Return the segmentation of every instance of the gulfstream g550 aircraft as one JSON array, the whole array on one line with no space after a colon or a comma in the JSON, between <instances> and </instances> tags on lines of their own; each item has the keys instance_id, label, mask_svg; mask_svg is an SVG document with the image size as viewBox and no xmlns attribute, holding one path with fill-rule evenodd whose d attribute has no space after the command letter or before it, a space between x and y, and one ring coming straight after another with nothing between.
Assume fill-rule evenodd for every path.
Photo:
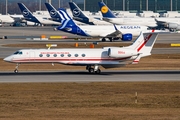
<instances>
[{"instance_id":1,"label":"gulfstream g550 aircraft","mask_svg":"<svg viewBox=\"0 0 180 120\"><path fill-rule=\"evenodd\" d=\"M157 38L158 34L157 32L146 33L142 32L141 32L139 36L132 45L125 47L116 47L92 48L81 48L53 49L22 49L17 51L13 54L3 59L7 62L15 63L17 64L16 69L13 71L16 73L18 72L18 68L19 64L28 63L58 63L68 65L82 66L86 66L86 70L87 70L91 73L99 73L102 71L99 69L99 65L105 68L113 68L123 66L126 64L137 64L139 61L141 57L143 57L151 55L151 51L154 44Z\"/></svg>"}]
</instances>

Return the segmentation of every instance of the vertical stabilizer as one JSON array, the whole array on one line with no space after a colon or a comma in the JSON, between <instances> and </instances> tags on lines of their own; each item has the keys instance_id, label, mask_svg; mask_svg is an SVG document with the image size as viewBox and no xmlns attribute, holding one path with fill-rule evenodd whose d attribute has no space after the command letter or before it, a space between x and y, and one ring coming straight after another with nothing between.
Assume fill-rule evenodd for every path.
<instances>
[{"instance_id":1,"label":"vertical stabilizer","mask_svg":"<svg viewBox=\"0 0 180 120\"><path fill-rule=\"evenodd\" d=\"M116 17L113 13L106 5L104 2L98 2L100 9L101 12L103 17L110 18L116 18Z\"/></svg>"},{"instance_id":2,"label":"vertical stabilizer","mask_svg":"<svg viewBox=\"0 0 180 120\"><path fill-rule=\"evenodd\" d=\"M59 30L70 33L79 35L84 36L90 36L88 35L78 26L77 26L73 20L68 14L65 9L61 8L62 9L59 9L60 16L62 19L61 25L62 23L62 25L56 28Z\"/></svg>"},{"instance_id":3,"label":"vertical stabilizer","mask_svg":"<svg viewBox=\"0 0 180 120\"><path fill-rule=\"evenodd\" d=\"M62 20L58 11L49 3L45 3L46 8L47 8L50 15L53 21L61 22Z\"/></svg>"},{"instance_id":4,"label":"vertical stabilizer","mask_svg":"<svg viewBox=\"0 0 180 120\"><path fill-rule=\"evenodd\" d=\"M69 2L69 4L71 11L73 15L73 19L74 19L81 22L92 25L94 25L94 23L92 22L90 22L90 18L82 12L82 10L73 2Z\"/></svg>"},{"instance_id":5,"label":"vertical stabilizer","mask_svg":"<svg viewBox=\"0 0 180 120\"><path fill-rule=\"evenodd\" d=\"M17 3L21 11L21 12L24 17L29 17L27 18L35 17L33 15L27 7L22 3Z\"/></svg>"},{"instance_id":6,"label":"vertical stabilizer","mask_svg":"<svg viewBox=\"0 0 180 120\"><path fill-rule=\"evenodd\" d=\"M70 16L68 14L65 9L61 8L57 11L59 11L61 19L63 20L61 21L62 25L59 27L57 28L64 29L66 27L76 27L77 26Z\"/></svg>"},{"instance_id":7,"label":"vertical stabilizer","mask_svg":"<svg viewBox=\"0 0 180 120\"><path fill-rule=\"evenodd\" d=\"M40 22L30 11L23 3L17 3L20 9L22 14L27 21L36 22L34 23L42 24Z\"/></svg>"},{"instance_id":8,"label":"vertical stabilizer","mask_svg":"<svg viewBox=\"0 0 180 120\"><path fill-rule=\"evenodd\" d=\"M149 33L141 32L139 36L134 42L131 46L126 47L126 48L131 49L132 49L138 52L138 56L137 57L133 62L133 64L138 63L141 57L143 57L151 55L151 51L153 47L155 42L157 39L159 33L158 32L154 32L155 31L151 32L147 32Z\"/></svg>"}]
</instances>

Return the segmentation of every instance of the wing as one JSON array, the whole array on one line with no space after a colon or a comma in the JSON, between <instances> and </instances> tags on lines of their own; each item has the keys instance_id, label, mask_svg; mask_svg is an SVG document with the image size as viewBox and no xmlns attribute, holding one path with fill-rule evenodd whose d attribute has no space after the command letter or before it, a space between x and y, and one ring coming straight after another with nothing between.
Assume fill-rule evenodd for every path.
<instances>
[{"instance_id":1,"label":"wing","mask_svg":"<svg viewBox=\"0 0 180 120\"><path fill-rule=\"evenodd\" d=\"M116 30L116 31L105 36L108 37L113 37L111 38L121 37L122 36L122 32L118 30Z\"/></svg>"},{"instance_id":2,"label":"wing","mask_svg":"<svg viewBox=\"0 0 180 120\"><path fill-rule=\"evenodd\" d=\"M111 33L106 35L105 37L111 38L115 38L120 37L122 36L122 32L118 30L116 26L114 24L115 31Z\"/></svg>"},{"instance_id":3,"label":"wing","mask_svg":"<svg viewBox=\"0 0 180 120\"><path fill-rule=\"evenodd\" d=\"M168 23L164 21L160 21L156 19L155 20L157 23L157 25L164 25Z\"/></svg>"}]
</instances>

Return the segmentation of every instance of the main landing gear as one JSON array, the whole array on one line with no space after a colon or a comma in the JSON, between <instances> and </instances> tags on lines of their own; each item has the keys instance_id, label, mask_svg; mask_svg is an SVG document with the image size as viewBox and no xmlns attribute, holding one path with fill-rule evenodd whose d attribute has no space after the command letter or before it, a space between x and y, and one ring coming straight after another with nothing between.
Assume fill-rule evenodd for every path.
<instances>
[{"instance_id":1,"label":"main landing gear","mask_svg":"<svg viewBox=\"0 0 180 120\"><path fill-rule=\"evenodd\" d=\"M89 66L86 66L86 70L90 71L89 72L89 73L93 73L100 74L101 72L101 70L100 70L98 65L94 65L94 67L91 66L91 65L87 65Z\"/></svg>"},{"instance_id":2,"label":"main landing gear","mask_svg":"<svg viewBox=\"0 0 180 120\"><path fill-rule=\"evenodd\" d=\"M18 73L18 69L20 64L18 63L17 63L15 68L14 73Z\"/></svg>"}]
</instances>

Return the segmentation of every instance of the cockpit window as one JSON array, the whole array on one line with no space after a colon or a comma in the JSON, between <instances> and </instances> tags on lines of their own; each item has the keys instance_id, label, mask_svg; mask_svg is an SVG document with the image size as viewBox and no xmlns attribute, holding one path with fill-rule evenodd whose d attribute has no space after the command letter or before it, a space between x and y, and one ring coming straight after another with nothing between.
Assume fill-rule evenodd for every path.
<instances>
[{"instance_id":1,"label":"cockpit window","mask_svg":"<svg viewBox=\"0 0 180 120\"><path fill-rule=\"evenodd\" d=\"M13 54L18 54L20 52L18 51L17 51Z\"/></svg>"},{"instance_id":2,"label":"cockpit window","mask_svg":"<svg viewBox=\"0 0 180 120\"><path fill-rule=\"evenodd\" d=\"M22 51L17 51L13 54L22 54Z\"/></svg>"},{"instance_id":3,"label":"cockpit window","mask_svg":"<svg viewBox=\"0 0 180 120\"><path fill-rule=\"evenodd\" d=\"M19 54L22 54L22 51L20 51Z\"/></svg>"}]
</instances>

